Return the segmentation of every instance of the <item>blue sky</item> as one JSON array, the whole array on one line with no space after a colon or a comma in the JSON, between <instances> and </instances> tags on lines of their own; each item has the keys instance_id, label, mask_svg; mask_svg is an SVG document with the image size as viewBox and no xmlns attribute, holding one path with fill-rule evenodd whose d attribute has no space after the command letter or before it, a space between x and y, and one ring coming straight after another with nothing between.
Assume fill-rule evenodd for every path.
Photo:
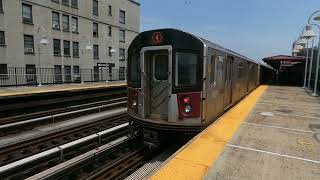
<instances>
[{"instance_id":1,"label":"blue sky","mask_svg":"<svg viewBox=\"0 0 320 180\"><path fill-rule=\"evenodd\" d=\"M140 0L141 6L141 31L153 29L171 27L181 29L185 31L191 32L218 44L252 58L260 59L269 56L281 54L291 54L292 42L298 37L310 14L320 8L320 0Z\"/></svg>"}]
</instances>

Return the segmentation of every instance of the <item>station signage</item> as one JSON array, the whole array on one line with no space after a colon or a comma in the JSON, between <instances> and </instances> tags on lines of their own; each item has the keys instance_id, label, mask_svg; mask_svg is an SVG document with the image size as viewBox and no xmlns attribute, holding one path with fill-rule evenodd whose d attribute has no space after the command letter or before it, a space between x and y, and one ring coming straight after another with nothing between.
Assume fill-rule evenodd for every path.
<instances>
[{"instance_id":1,"label":"station signage","mask_svg":"<svg viewBox=\"0 0 320 180\"><path fill-rule=\"evenodd\" d=\"M302 62L298 62L286 61L280 61L282 67L291 67L297 64L301 63Z\"/></svg>"}]
</instances>

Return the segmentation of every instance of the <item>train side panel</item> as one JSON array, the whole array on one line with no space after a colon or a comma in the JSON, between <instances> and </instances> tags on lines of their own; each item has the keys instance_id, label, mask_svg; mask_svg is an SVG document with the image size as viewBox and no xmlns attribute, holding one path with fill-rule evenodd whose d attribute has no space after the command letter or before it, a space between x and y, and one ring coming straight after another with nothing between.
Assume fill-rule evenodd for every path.
<instances>
[{"instance_id":1,"label":"train side panel","mask_svg":"<svg viewBox=\"0 0 320 180\"><path fill-rule=\"evenodd\" d=\"M225 53L215 49L209 48L207 56L208 57L207 66L207 74L205 82L206 82L206 91L205 97L206 109L206 113L204 116L206 125L207 124L208 124L215 120L218 117L224 112L224 98L225 94L224 87L225 76L224 78L225 70L225 66L223 60L224 55L225 57Z\"/></svg>"},{"instance_id":2,"label":"train side panel","mask_svg":"<svg viewBox=\"0 0 320 180\"><path fill-rule=\"evenodd\" d=\"M206 110L204 115L205 123L208 125L215 121L219 116L223 114L228 107L225 101L227 99L231 96L231 102L230 106L232 106L239 102L241 99L258 86L258 67L260 66L253 62L248 61L239 57L229 55L221 51L212 48L208 48L208 52L207 54L208 60L206 65L207 67L205 85L206 90L203 92L206 92L205 98L206 104L205 103ZM228 78L227 61L228 56L231 60L231 94L227 92L226 82Z\"/></svg>"}]
</instances>

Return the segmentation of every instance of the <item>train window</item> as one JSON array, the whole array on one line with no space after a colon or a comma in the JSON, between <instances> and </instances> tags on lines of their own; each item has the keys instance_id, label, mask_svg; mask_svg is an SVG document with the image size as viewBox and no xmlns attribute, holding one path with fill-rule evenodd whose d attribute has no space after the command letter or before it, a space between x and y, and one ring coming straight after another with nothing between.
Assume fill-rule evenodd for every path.
<instances>
[{"instance_id":1,"label":"train window","mask_svg":"<svg viewBox=\"0 0 320 180\"><path fill-rule=\"evenodd\" d=\"M216 70L215 66L216 62L215 64L216 58L215 54L214 56L213 54L211 57L211 71L210 74L211 72L210 76L211 75L210 83L213 84L215 83L215 74Z\"/></svg>"},{"instance_id":2,"label":"train window","mask_svg":"<svg viewBox=\"0 0 320 180\"><path fill-rule=\"evenodd\" d=\"M252 64L250 64L250 68L253 72L254 68L254 65Z\"/></svg>"},{"instance_id":3,"label":"train window","mask_svg":"<svg viewBox=\"0 0 320 180\"><path fill-rule=\"evenodd\" d=\"M168 78L168 55L155 55L154 60L154 76L156 80L167 80Z\"/></svg>"},{"instance_id":4,"label":"train window","mask_svg":"<svg viewBox=\"0 0 320 180\"><path fill-rule=\"evenodd\" d=\"M244 63L243 62L239 62L238 65L238 78L243 78L245 74L245 70Z\"/></svg>"},{"instance_id":5,"label":"train window","mask_svg":"<svg viewBox=\"0 0 320 180\"><path fill-rule=\"evenodd\" d=\"M136 84L140 84L141 82L141 75L140 60L140 56L138 55L133 55L133 57L132 55L130 59L129 57L130 72L130 76L129 78L131 82L131 83Z\"/></svg>"},{"instance_id":6,"label":"train window","mask_svg":"<svg viewBox=\"0 0 320 180\"><path fill-rule=\"evenodd\" d=\"M177 52L176 55L176 85L179 86L189 86L196 85L197 83L197 76L198 72L197 61L197 56L196 54L181 52Z\"/></svg>"}]
</instances>

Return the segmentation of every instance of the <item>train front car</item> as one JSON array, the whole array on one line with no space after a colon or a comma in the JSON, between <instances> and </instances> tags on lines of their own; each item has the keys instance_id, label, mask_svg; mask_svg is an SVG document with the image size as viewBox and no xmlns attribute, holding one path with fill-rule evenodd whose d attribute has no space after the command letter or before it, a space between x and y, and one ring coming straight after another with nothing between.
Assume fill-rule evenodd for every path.
<instances>
[{"instance_id":1,"label":"train front car","mask_svg":"<svg viewBox=\"0 0 320 180\"><path fill-rule=\"evenodd\" d=\"M203 42L198 38L188 33L173 29L161 29L140 33L133 41L128 50L128 115L131 120L142 127L145 137L156 141L162 138L167 138L166 134L177 134L175 132L199 132L204 126L202 122L202 82L204 50L205 46Z\"/></svg>"}]
</instances>

